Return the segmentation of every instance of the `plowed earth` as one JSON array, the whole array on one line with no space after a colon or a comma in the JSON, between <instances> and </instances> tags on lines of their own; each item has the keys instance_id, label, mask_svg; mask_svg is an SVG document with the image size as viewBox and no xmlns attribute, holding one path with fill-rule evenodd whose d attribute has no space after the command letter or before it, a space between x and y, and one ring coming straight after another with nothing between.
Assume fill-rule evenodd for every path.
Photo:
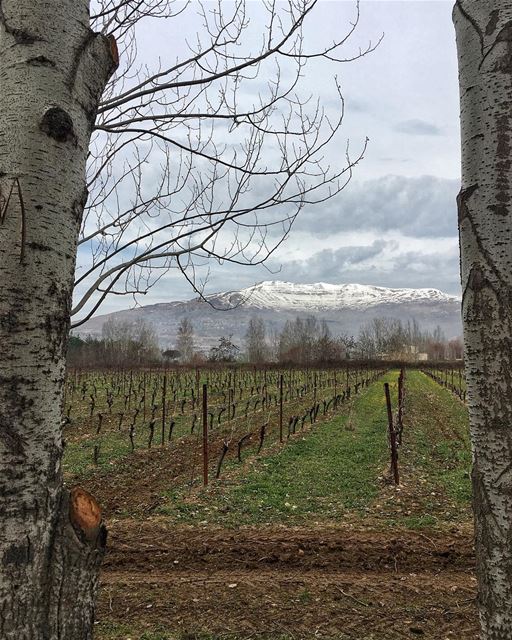
<instances>
[{"instance_id":1,"label":"plowed earth","mask_svg":"<svg viewBox=\"0 0 512 640\"><path fill-rule=\"evenodd\" d=\"M473 640L477 638L472 540L470 529L459 528L447 533L424 534L404 530L372 532L341 526L314 528L274 527L242 528L238 530L203 527L173 527L154 520L146 521L124 520L114 524L104 568L97 618L101 627L104 621L120 621L134 631L117 637L139 638L149 629L183 629L183 634L156 636L191 638L202 632L225 635L231 632L238 638L327 638L367 640L414 638Z\"/></svg>"}]
</instances>

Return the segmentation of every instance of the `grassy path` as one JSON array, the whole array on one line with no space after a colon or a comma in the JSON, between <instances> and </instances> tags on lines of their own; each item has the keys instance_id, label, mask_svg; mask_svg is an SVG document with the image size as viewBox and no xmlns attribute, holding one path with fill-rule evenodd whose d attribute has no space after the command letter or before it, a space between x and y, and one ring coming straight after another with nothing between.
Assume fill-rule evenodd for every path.
<instances>
[{"instance_id":1,"label":"grassy path","mask_svg":"<svg viewBox=\"0 0 512 640\"><path fill-rule=\"evenodd\" d=\"M442 486L450 497L463 506L469 502L471 495L469 476L471 460L467 408L447 390L441 387L422 373L415 371L409 376L408 389L411 400L411 412L408 420L412 428L413 441L417 464L427 470L433 481Z\"/></svg>"},{"instance_id":2,"label":"grassy path","mask_svg":"<svg viewBox=\"0 0 512 640\"><path fill-rule=\"evenodd\" d=\"M372 506L372 517L387 525L397 525L409 528L424 528L443 527L469 523L471 519L470 502L471 496L470 473L471 460L467 408L447 390L419 371L408 371L406 379L406 399L404 421L403 443L399 453L399 463L402 481L400 488L384 487L379 497Z\"/></svg>"},{"instance_id":3,"label":"grassy path","mask_svg":"<svg viewBox=\"0 0 512 640\"><path fill-rule=\"evenodd\" d=\"M211 523L232 526L270 523L297 524L315 522L356 522L363 519L366 527L434 528L470 522L470 452L467 410L451 393L420 372L411 370L407 375L403 443L399 453L401 483L398 488L389 483L386 412L382 382L389 381L393 400L396 404L397 372L393 371L361 393L331 421L318 425L277 452L247 459L244 465L232 464L223 481L212 485L209 489L191 492L169 491L167 503L159 510L172 521L190 524Z\"/></svg>"}]
</instances>

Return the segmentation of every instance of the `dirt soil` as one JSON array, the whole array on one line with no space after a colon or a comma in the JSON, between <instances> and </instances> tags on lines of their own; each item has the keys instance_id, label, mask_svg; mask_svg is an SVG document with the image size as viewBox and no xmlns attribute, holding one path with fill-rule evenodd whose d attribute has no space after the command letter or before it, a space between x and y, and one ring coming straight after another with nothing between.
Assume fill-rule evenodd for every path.
<instances>
[{"instance_id":1,"label":"dirt soil","mask_svg":"<svg viewBox=\"0 0 512 640\"><path fill-rule=\"evenodd\" d=\"M473 547L470 528L460 527L446 532L382 531L364 531L348 525L317 527L248 527L235 530L204 526L172 527L157 519L142 521L125 519L111 524L109 550L104 565L97 618L102 623L123 623L136 631L127 637L135 640L147 629L163 628L190 639L199 633L235 633L244 638L273 637L395 640L409 638L477 640Z\"/></svg>"},{"instance_id":2,"label":"dirt soil","mask_svg":"<svg viewBox=\"0 0 512 640\"><path fill-rule=\"evenodd\" d=\"M165 448L156 447L150 450L136 450L131 456L128 464L119 463L107 474L99 473L79 483L91 492L102 506L103 512L108 519L117 515L132 515L138 517L146 517L167 501L162 493L171 486L179 486L185 482L199 477L201 470L200 450L195 440L184 439L177 442L172 452ZM68 478L69 484L73 484L76 478Z\"/></svg>"}]
</instances>

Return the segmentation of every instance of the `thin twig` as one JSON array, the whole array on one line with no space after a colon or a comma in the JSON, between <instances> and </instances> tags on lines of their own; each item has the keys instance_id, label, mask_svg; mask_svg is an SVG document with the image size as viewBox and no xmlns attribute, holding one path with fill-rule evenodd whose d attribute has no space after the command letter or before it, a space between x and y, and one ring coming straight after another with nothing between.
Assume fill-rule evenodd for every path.
<instances>
[{"instance_id":1,"label":"thin twig","mask_svg":"<svg viewBox=\"0 0 512 640\"><path fill-rule=\"evenodd\" d=\"M369 607L370 605L358 599L342 590L340 587L336 587L341 594L359 604L365 607Z\"/></svg>"}]
</instances>

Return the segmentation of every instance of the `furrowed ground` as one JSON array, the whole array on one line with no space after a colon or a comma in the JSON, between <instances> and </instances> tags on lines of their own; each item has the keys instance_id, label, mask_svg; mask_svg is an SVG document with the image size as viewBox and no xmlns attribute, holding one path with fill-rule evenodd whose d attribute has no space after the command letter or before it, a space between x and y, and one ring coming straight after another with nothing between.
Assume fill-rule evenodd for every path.
<instances>
[{"instance_id":1,"label":"furrowed ground","mask_svg":"<svg viewBox=\"0 0 512 640\"><path fill-rule=\"evenodd\" d=\"M106 458L94 467L72 464L77 458L72 443L68 448L69 482L80 481L105 507L110 533L109 548L104 565L96 626L96 639L186 640L326 638L368 640L415 638L477 639L469 473L470 459L466 408L458 398L419 371L407 371L403 442L399 451L400 487L390 484L386 410L382 382L389 381L395 405L398 372L394 370L361 390L323 421L304 426L282 444L273 440L258 455L256 447L241 451L242 463L234 455L226 459L221 477L204 490L190 475L190 437L176 443L171 454L168 446L136 451L110 464ZM196 460L192 475L200 473L200 459Z\"/></svg>"}]
</instances>

